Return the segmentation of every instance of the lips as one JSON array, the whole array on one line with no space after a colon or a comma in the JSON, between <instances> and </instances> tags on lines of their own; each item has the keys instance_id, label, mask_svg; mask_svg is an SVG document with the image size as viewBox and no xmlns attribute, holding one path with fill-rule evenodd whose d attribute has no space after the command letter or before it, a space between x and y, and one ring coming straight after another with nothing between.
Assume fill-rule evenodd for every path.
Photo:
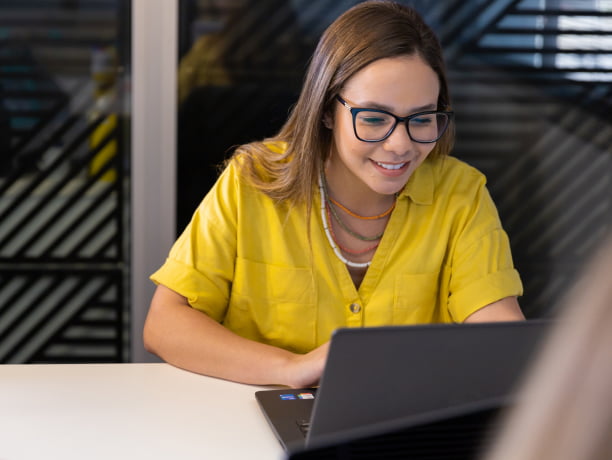
<instances>
[{"instance_id":1,"label":"lips","mask_svg":"<svg viewBox=\"0 0 612 460\"><path fill-rule=\"evenodd\" d=\"M394 170L399 170L401 169L408 164L408 162L400 163L386 163L374 161L375 164L382 168L393 171Z\"/></svg>"},{"instance_id":2,"label":"lips","mask_svg":"<svg viewBox=\"0 0 612 460\"><path fill-rule=\"evenodd\" d=\"M370 160L375 169L382 175L390 178L401 177L404 175L410 166L411 162L393 163L382 162L373 160Z\"/></svg>"}]
</instances>

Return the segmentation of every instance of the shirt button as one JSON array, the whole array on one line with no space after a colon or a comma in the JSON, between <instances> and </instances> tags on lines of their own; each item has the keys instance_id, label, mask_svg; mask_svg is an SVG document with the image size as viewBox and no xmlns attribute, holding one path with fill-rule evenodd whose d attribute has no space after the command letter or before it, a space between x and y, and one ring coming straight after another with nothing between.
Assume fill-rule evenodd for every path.
<instances>
[{"instance_id":1,"label":"shirt button","mask_svg":"<svg viewBox=\"0 0 612 460\"><path fill-rule=\"evenodd\" d=\"M361 311L361 307L359 304L355 303L352 303L349 308L352 313L356 314L360 312Z\"/></svg>"}]
</instances>

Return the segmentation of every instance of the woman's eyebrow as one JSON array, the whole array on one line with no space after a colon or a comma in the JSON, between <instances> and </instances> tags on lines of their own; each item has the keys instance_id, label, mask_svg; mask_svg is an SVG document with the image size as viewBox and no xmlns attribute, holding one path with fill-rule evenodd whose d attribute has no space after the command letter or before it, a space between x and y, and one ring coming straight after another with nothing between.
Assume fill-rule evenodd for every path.
<instances>
[{"instance_id":1,"label":"woman's eyebrow","mask_svg":"<svg viewBox=\"0 0 612 460\"><path fill-rule=\"evenodd\" d=\"M392 113L397 114L392 107L382 104L371 101L366 101L363 105L357 106L360 108L369 108L387 111ZM408 112L408 114L416 113L424 111L435 110L437 109L437 104L435 103L425 105L411 108Z\"/></svg>"},{"instance_id":2,"label":"woman's eyebrow","mask_svg":"<svg viewBox=\"0 0 612 460\"><path fill-rule=\"evenodd\" d=\"M423 111L436 110L438 107L437 103L431 103L433 104L429 104L419 107L414 108L413 107L412 112L415 113Z\"/></svg>"}]
</instances>

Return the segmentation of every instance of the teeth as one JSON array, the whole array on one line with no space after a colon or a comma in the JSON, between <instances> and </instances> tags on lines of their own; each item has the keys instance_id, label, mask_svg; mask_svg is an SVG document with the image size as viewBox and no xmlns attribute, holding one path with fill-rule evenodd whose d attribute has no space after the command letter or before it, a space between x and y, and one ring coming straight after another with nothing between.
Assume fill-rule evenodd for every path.
<instances>
[{"instance_id":1,"label":"teeth","mask_svg":"<svg viewBox=\"0 0 612 460\"><path fill-rule=\"evenodd\" d=\"M405 167L406 163L396 164L388 164L377 162L376 163L376 164L386 169L392 170L396 170L401 169L404 165Z\"/></svg>"}]
</instances>

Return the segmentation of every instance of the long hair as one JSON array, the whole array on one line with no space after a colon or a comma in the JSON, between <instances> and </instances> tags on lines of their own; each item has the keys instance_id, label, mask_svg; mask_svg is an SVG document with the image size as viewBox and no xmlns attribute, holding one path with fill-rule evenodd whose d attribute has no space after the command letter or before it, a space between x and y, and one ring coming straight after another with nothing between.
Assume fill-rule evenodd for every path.
<instances>
[{"instance_id":1,"label":"long hair","mask_svg":"<svg viewBox=\"0 0 612 460\"><path fill-rule=\"evenodd\" d=\"M331 131L323 125L324 114L330 113L335 98L349 79L366 66L379 59L410 55L418 55L435 71L439 80L438 108L446 110L450 107L449 95L441 47L433 31L413 9L390 1L366 1L348 10L332 23L322 36L311 59L300 95L286 122L277 135L262 142L248 144L237 149L236 154L245 160L240 162L243 176L254 186L278 202L287 201L292 204L305 203L309 215L312 205L313 187L317 185L318 177L330 153L332 140ZM437 143L431 155L436 156L448 154L453 145L454 128L450 125L446 133ZM282 143L285 150L282 155L270 151L270 143Z\"/></svg>"}]
</instances>

